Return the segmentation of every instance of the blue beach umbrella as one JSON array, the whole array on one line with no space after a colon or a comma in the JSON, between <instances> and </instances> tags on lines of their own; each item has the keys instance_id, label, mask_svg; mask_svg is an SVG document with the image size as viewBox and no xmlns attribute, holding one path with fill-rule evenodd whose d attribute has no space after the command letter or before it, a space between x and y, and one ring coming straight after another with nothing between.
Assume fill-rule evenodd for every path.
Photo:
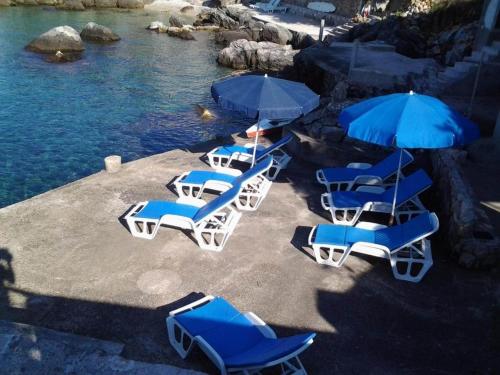
<instances>
[{"instance_id":1,"label":"blue beach umbrella","mask_svg":"<svg viewBox=\"0 0 500 375\"><path fill-rule=\"evenodd\" d=\"M253 118L258 120L255 146L257 146L260 120L264 119L273 120L279 120L294 119L306 114L319 106L319 96L309 89L305 84L267 76L267 75L247 75L231 78L214 83L211 88L212 98L223 108L229 110L237 111L244 114L248 117ZM253 164L255 161L255 153L256 147L254 147Z\"/></svg>"},{"instance_id":2,"label":"blue beach umbrella","mask_svg":"<svg viewBox=\"0 0 500 375\"><path fill-rule=\"evenodd\" d=\"M383 146L393 146L401 149L393 203L390 217L394 217L396 199L401 169L401 157L404 148L422 148L427 149L448 148L466 145L479 138L479 130L475 124L436 98L429 96L416 94L411 91L407 93L400 93L381 96L369 99L351 106L343 110L339 117L339 123L346 131L348 136L354 138Z\"/></svg>"}]
</instances>

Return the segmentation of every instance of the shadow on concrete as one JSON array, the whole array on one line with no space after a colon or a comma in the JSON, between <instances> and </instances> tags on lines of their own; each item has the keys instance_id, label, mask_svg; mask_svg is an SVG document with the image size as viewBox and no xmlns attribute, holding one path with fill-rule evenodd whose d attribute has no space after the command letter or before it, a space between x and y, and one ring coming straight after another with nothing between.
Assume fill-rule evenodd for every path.
<instances>
[{"instance_id":1,"label":"shadow on concrete","mask_svg":"<svg viewBox=\"0 0 500 375\"><path fill-rule=\"evenodd\" d=\"M437 259L435 268L420 285L395 281L389 275L389 267L377 266L357 276L349 268L352 264L347 261L345 281L349 285L340 292L325 290L320 284L316 289L316 309L323 322L319 331L312 326L318 322L299 327L272 324L279 337L315 330L318 334L313 345L300 356L309 374L341 374L350 373L395 374L464 373L493 374L498 366L500 346L500 307L498 299L498 273L491 276L458 269ZM125 346L121 354L124 358L152 363L166 363L181 367L186 367L215 374L215 368L200 350L195 350L186 360L182 360L168 343L165 322L168 312L202 297L204 293L194 292L158 307L128 306L107 302L38 294L18 289L13 285L16 279L12 265L12 255L3 247L0 251L0 318L47 328L120 343ZM308 227L299 227L292 242L303 243ZM13 303L8 294L22 296L23 303ZM259 305L250 308L259 316ZM283 306L285 310L294 306ZM264 320L273 318L262 316ZM27 363L34 358L26 358Z\"/></svg>"}]
</instances>

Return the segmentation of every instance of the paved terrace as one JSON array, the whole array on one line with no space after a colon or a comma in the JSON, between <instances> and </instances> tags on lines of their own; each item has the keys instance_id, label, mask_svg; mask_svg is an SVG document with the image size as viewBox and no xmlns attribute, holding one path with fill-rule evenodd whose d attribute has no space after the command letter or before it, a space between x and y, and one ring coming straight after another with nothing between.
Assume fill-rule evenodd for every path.
<instances>
[{"instance_id":1,"label":"paved terrace","mask_svg":"<svg viewBox=\"0 0 500 375\"><path fill-rule=\"evenodd\" d=\"M440 246L434 246L434 266L421 283L416 285L395 280L386 261L352 256L341 270L317 265L305 243L310 227L327 219L319 206L320 187L313 182L313 166L294 161L273 187L258 212L244 214L234 233L221 253L201 251L188 234L164 227L153 241L134 239L119 219L133 203L150 199L175 199L175 195L164 186L183 171L208 167L199 159L202 153L187 151L169 152L126 164L118 174L99 173L39 196L0 210L0 306L0 318L116 342L124 345L122 357L139 361L163 363L214 373L214 369L201 353L196 353L186 361L180 359L168 344L164 322L168 311L204 294L223 295L242 310L254 311L283 335L312 330L318 333L315 344L301 356L310 374L363 373L377 374L458 373L493 373L499 350L499 275L472 272L457 268Z\"/></svg>"}]
</instances>

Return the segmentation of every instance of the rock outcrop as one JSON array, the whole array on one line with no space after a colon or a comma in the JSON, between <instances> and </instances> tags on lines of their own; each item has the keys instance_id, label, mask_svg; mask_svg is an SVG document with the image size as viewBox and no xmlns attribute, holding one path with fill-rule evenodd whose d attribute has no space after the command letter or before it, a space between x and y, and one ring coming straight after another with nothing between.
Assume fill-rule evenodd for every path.
<instances>
[{"instance_id":1,"label":"rock outcrop","mask_svg":"<svg viewBox=\"0 0 500 375\"><path fill-rule=\"evenodd\" d=\"M222 44L226 46L228 46L231 42L242 39L248 40L252 40L252 39L248 32L244 30L224 30L217 33L216 32L215 39L216 43Z\"/></svg>"},{"instance_id":2,"label":"rock outcrop","mask_svg":"<svg viewBox=\"0 0 500 375\"><path fill-rule=\"evenodd\" d=\"M117 4L119 8L134 9L140 9L144 8L144 4L143 0L118 0L117 3Z\"/></svg>"},{"instance_id":3,"label":"rock outcrop","mask_svg":"<svg viewBox=\"0 0 500 375\"><path fill-rule=\"evenodd\" d=\"M179 19L181 18L175 15L171 15L169 19L169 25L173 27L175 27L182 28L184 24L183 20Z\"/></svg>"},{"instance_id":4,"label":"rock outcrop","mask_svg":"<svg viewBox=\"0 0 500 375\"><path fill-rule=\"evenodd\" d=\"M85 9L85 7L82 1L83 0L65 0L63 4L58 7L60 9L67 10L84 11Z\"/></svg>"},{"instance_id":5,"label":"rock outcrop","mask_svg":"<svg viewBox=\"0 0 500 375\"><path fill-rule=\"evenodd\" d=\"M197 17L196 21L194 22L194 26L215 25L227 29L236 29L240 26L238 22L232 18L228 16L225 12L219 9L213 9L209 8L202 11Z\"/></svg>"},{"instance_id":6,"label":"rock outcrop","mask_svg":"<svg viewBox=\"0 0 500 375\"><path fill-rule=\"evenodd\" d=\"M169 36L171 36L186 40L195 40L195 38L192 34L190 29L185 27L168 27L166 31Z\"/></svg>"},{"instance_id":7,"label":"rock outcrop","mask_svg":"<svg viewBox=\"0 0 500 375\"><path fill-rule=\"evenodd\" d=\"M109 28L101 25L99 25L93 22L88 22L85 26L80 34L81 38L84 40L106 43L107 42L114 42L120 40L120 37L116 34Z\"/></svg>"},{"instance_id":8,"label":"rock outcrop","mask_svg":"<svg viewBox=\"0 0 500 375\"><path fill-rule=\"evenodd\" d=\"M292 33L288 30L280 26L270 23L268 23L263 26L260 37L260 41L266 41L278 44L284 45L289 43L292 39Z\"/></svg>"},{"instance_id":9,"label":"rock outcrop","mask_svg":"<svg viewBox=\"0 0 500 375\"><path fill-rule=\"evenodd\" d=\"M56 53L57 51L66 52L81 52L85 49L81 38L76 30L69 26L58 26L44 33L29 43L26 47L28 50L40 53Z\"/></svg>"},{"instance_id":10,"label":"rock outcrop","mask_svg":"<svg viewBox=\"0 0 500 375\"><path fill-rule=\"evenodd\" d=\"M290 45L285 46L270 42L261 42L249 41L244 39L240 39L230 43L229 47L225 48L219 52L217 61L222 65L236 69L255 69L263 71L281 72L293 66L293 58L298 51L294 51Z\"/></svg>"},{"instance_id":11,"label":"rock outcrop","mask_svg":"<svg viewBox=\"0 0 500 375\"><path fill-rule=\"evenodd\" d=\"M114 8L118 6L117 0L95 0L95 7L98 8Z\"/></svg>"}]
</instances>

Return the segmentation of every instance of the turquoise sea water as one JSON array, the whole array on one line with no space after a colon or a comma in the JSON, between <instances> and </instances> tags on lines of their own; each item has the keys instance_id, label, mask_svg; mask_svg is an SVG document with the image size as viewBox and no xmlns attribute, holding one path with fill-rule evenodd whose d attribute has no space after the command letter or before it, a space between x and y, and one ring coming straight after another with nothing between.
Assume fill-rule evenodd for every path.
<instances>
[{"instance_id":1,"label":"turquoise sea water","mask_svg":"<svg viewBox=\"0 0 500 375\"><path fill-rule=\"evenodd\" d=\"M151 20L168 20L168 14L148 13L144 11L119 12L110 10L77 12L60 11L35 7L0 8L0 208L96 172L103 168L103 158L111 154L117 154L127 161L189 145L212 138L217 134L227 134L244 129L249 121L217 109L210 96L210 82L231 72L216 65L217 48L209 33L197 33L197 41L186 41L144 30ZM35 37L53 27L68 24L79 31L90 20L105 25L123 37L120 42L107 45L86 43L83 59L75 63L57 64L46 63L40 56L24 50L24 46ZM195 104L201 104L215 111L218 119L210 122L201 121L193 108Z\"/></svg>"}]
</instances>

